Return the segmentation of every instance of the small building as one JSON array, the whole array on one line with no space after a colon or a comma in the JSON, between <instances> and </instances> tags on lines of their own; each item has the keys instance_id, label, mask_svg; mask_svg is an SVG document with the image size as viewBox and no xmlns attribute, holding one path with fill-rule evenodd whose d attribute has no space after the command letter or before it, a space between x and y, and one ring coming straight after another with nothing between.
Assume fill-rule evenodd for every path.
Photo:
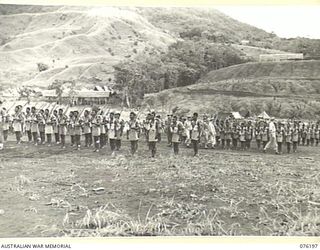
<instances>
[{"instance_id":1,"label":"small building","mask_svg":"<svg viewBox=\"0 0 320 250\"><path fill-rule=\"evenodd\" d=\"M70 91L65 91L61 94L60 101L62 103L72 103L72 105L91 105L95 104L99 105L108 103L110 96L114 94L114 92L109 89L105 88L100 88L102 89L90 90L85 89L83 90L74 90L71 94ZM44 90L43 92L42 90L42 95L46 101L51 102L59 102L59 98L57 94L56 90Z\"/></svg>"},{"instance_id":2,"label":"small building","mask_svg":"<svg viewBox=\"0 0 320 250\"><path fill-rule=\"evenodd\" d=\"M281 61L298 60L303 60L304 58L303 53L285 53L283 54L263 54L259 55L259 61L262 62L277 62Z\"/></svg>"}]
</instances>

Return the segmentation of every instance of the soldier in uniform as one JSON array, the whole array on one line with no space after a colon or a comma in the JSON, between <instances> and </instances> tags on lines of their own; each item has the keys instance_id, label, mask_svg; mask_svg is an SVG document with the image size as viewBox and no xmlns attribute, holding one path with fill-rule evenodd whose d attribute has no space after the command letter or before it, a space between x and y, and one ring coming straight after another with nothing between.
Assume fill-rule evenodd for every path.
<instances>
[{"instance_id":1,"label":"soldier in uniform","mask_svg":"<svg viewBox=\"0 0 320 250\"><path fill-rule=\"evenodd\" d=\"M194 152L194 156L198 156L199 144L201 136L202 130L201 124L199 120L198 119L198 113L194 113L193 116L191 124L191 129L192 127L191 134L191 141L193 148Z\"/></svg>"},{"instance_id":2,"label":"soldier in uniform","mask_svg":"<svg viewBox=\"0 0 320 250\"><path fill-rule=\"evenodd\" d=\"M11 122L12 122L11 120L11 116L8 114L6 109L4 108L3 107L4 115L3 131L3 138L4 142L6 142L8 138L9 131Z\"/></svg>"},{"instance_id":3,"label":"soldier in uniform","mask_svg":"<svg viewBox=\"0 0 320 250\"><path fill-rule=\"evenodd\" d=\"M63 113L63 109L59 109L58 114L58 118L59 130L61 145L62 148L65 148L65 140L67 132L68 122L68 117Z\"/></svg>"},{"instance_id":4,"label":"soldier in uniform","mask_svg":"<svg viewBox=\"0 0 320 250\"><path fill-rule=\"evenodd\" d=\"M220 124L220 130L219 128L220 132L221 148L224 149L225 149L225 125L224 121L221 121Z\"/></svg>"},{"instance_id":5,"label":"soldier in uniform","mask_svg":"<svg viewBox=\"0 0 320 250\"><path fill-rule=\"evenodd\" d=\"M310 142L311 146L314 146L315 138L315 129L314 124L312 124L310 130Z\"/></svg>"},{"instance_id":6,"label":"soldier in uniform","mask_svg":"<svg viewBox=\"0 0 320 250\"><path fill-rule=\"evenodd\" d=\"M91 115L91 120L90 122L92 126L92 133L94 144L94 152L99 152L100 144L100 140L101 130L100 132L101 127L101 125L100 127L102 121L101 116L99 116L97 115L95 110L92 110Z\"/></svg>"},{"instance_id":7,"label":"soldier in uniform","mask_svg":"<svg viewBox=\"0 0 320 250\"><path fill-rule=\"evenodd\" d=\"M22 111L20 106L16 106L15 108L15 112L13 116L13 128L16 136L16 140L17 144L20 144L21 142L22 134L22 130L23 116Z\"/></svg>"},{"instance_id":8,"label":"soldier in uniform","mask_svg":"<svg viewBox=\"0 0 320 250\"><path fill-rule=\"evenodd\" d=\"M262 138L263 150L267 144L269 140L269 133L267 125L266 124L263 128L262 133Z\"/></svg>"},{"instance_id":9,"label":"soldier in uniform","mask_svg":"<svg viewBox=\"0 0 320 250\"><path fill-rule=\"evenodd\" d=\"M281 123L278 123L278 125L276 129L276 139L278 147L278 150L279 154L282 154L282 146L284 138L284 131L283 127Z\"/></svg>"},{"instance_id":10,"label":"soldier in uniform","mask_svg":"<svg viewBox=\"0 0 320 250\"><path fill-rule=\"evenodd\" d=\"M173 147L174 154L177 155L178 155L179 152L180 136L184 129L184 128L181 122L179 120L178 122L177 116L173 116L172 123L170 127L171 139Z\"/></svg>"},{"instance_id":11,"label":"soldier in uniform","mask_svg":"<svg viewBox=\"0 0 320 250\"><path fill-rule=\"evenodd\" d=\"M299 140L299 127L296 125L295 125L292 132L292 137L293 149L293 153L296 153L297 152L297 148Z\"/></svg>"},{"instance_id":12,"label":"soldier in uniform","mask_svg":"<svg viewBox=\"0 0 320 250\"><path fill-rule=\"evenodd\" d=\"M36 110L35 106L34 108L33 106L31 109L31 118L30 116L31 124L31 131L33 139L33 141L36 147L38 144L39 135L38 120Z\"/></svg>"},{"instance_id":13,"label":"soldier in uniform","mask_svg":"<svg viewBox=\"0 0 320 250\"><path fill-rule=\"evenodd\" d=\"M311 129L309 125L308 124L306 131L306 138L307 146L311 145L310 144L311 134Z\"/></svg>"},{"instance_id":14,"label":"soldier in uniform","mask_svg":"<svg viewBox=\"0 0 320 250\"><path fill-rule=\"evenodd\" d=\"M114 112L111 112L109 116L108 129L108 136L111 150L113 155L116 149L116 143L117 137L116 132L119 128L118 129L119 123L115 117Z\"/></svg>"},{"instance_id":15,"label":"soldier in uniform","mask_svg":"<svg viewBox=\"0 0 320 250\"><path fill-rule=\"evenodd\" d=\"M155 114L156 113L152 112L150 117L149 124L149 130L147 131L148 135L148 140L151 153L151 156L154 158L156 154L157 148L156 149L156 144L159 140L160 128L159 120L155 118Z\"/></svg>"},{"instance_id":16,"label":"soldier in uniform","mask_svg":"<svg viewBox=\"0 0 320 250\"><path fill-rule=\"evenodd\" d=\"M38 127L40 136L41 144L45 144L45 122L44 111L45 110L41 109L37 117L38 123Z\"/></svg>"},{"instance_id":17,"label":"soldier in uniform","mask_svg":"<svg viewBox=\"0 0 320 250\"><path fill-rule=\"evenodd\" d=\"M256 124L254 131L256 142L258 150L260 150L262 138L263 128L259 125L261 124Z\"/></svg>"},{"instance_id":18,"label":"soldier in uniform","mask_svg":"<svg viewBox=\"0 0 320 250\"><path fill-rule=\"evenodd\" d=\"M209 119L209 143L212 149L213 148L214 148L216 144L216 134L215 121L214 117L211 117L210 121Z\"/></svg>"},{"instance_id":19,"label":"soldier in uniform","mask_svg":"<svg viewBox=\"0 0 320 250\"><path fill-rule=\"evenodd\" d=\"M106 127L107 123L107 119L102 110L100 114L102 120L100 126L100 148L104 148L106 146L107 140L107 131Z\"/></svg>"},{"instance_id":20,"label":"soldier in uniform","mask_svg":"<svg viewBox=\"0 0 320 250\"><path fill-rule=\"evenodd\" d=\"M232 132L232 129L231 129L229 121L227 121L226 124L225 131L225 135L226 149L229 150L231 149Z\"/></svg>"},{"instance_id":21,"label":"soldier in uniform","mask_svg":"<svg viewBox=\"0 0 320 250\"><path fill-rule=\"evenodd\" d=\"M264 147L263 151L266 152L266 151L272 144L272 148L273 147L276 154L278 154L278 152L276 140L276 134L275 119L273 118L271 118L271 121L269 123L269 130L268 128L269 136L269 140L265 147Z\"/></svg>"},{"instance_id":22,"label":"soldier in uniform","mask_svg":"<svg viewBox=\"0 0 320 250\"><path fill-rule=\"evenodd\" d=\"M85 135L85 147L89 147L92 143L92 136L91 125L91 121L90 114L88 110L86 110L84 111L83 124L83 131Z\"/></svg>"},{"instance_id":23,"label":"soldier in uniform","mask_svg":"<svg viewBox=\"0 0 320 250\"><path fill-rule=\"evenodd\" d=\"M246 148L250 149L251 147L251 143L253 136L253 130L251 122L249 121L247 126L245 138L246 140Z\"/></svg>"},{"instance_id":24,"label":"soldier in uniform","mask_svg":"<svg viewBox=\"0 0 320 250\"><path fill-rule=\"evenodd\" d=\"M74 129L74 140L77 150L80 150L81 146L81 142L82 128L82 121L78 111L74 111L73 127Z\"/></svg>"},{"instance_id":25,"label":"soldier in uniform","mask_svg":"<svg viewBox=\"0 0 320 250\"><path fill-rule=\"evenodd\" d=\"M59 111L55 110L54 109L52 118L53 126L53 131L55 138L56 145L57 144L61 143L60 142L59 126L58 119L59 121L58 112Z\"/></svg>"},{"instance_id":26,"label":"soldier in uniform","mask_svg":"<svg viewBox=\"0 0 320 250\"><path fill-rule=\"evenodd\" d=\"M303 124L301 130L301 141L302 145L305 145L306 143L307 130L305 124Z\"/></svg>"},{"instance_id":27,"label":"soldier in uniform","mask_svg":"<svg viewBox=\"0 0 320 250\"><path fill-rule=\"evenodd\" d=\"M130 142L131 146L131 153L133 156L136 152L138 148L138 142L140 134L140 127L138 122L136 113L132 112L130 114L130 119L128 123L127 138Z\"/></svg>"},{"instance_id":28,"label":"soldier in uniform","mask_svg":"<svg viewBox=\"0 0 320 250\"><path fill-rule=\"evenodd\" d=\"M1 108L0 113L0 150L3 150L4 148L4 143L3 130L4 122L5 124L6 110L3 108Z\"/></svg>"},{"instance_id":29,"label":"soldier in uniform","mask_svg":"<svg viewBox=\"0 0 320 250\"><path fill-rule=\"evenodd\" d=\"M121 143L123 134L124 126L124 121L121 119L120 118L121 114L118 112L116 113L115 114L116 127L115 125L116 133L116 150L119 151L121 147Z\"/></svg>"},{"instance_id":30,"label":"soldier in uniform","mask_svg":"<svg viewBox=\"0 0 320 250\"><path fill-rule=\"evenodd\" d=\"M31 124L31 111L30 107L28 107L26 108L25 123L25 130L27 134L29 144L31 142L32 142Z\"/></svg>"},{"instance_id":31,"label":"soldier in uniform","mask_svg":"<svg viewBox=\"0 0 320 250\"><path fill-rule=\"evenodd\" d=\"M172 130L170 129L172 124L172 115L167 115L167 120L165 122L165 131L167 134L167 138L168 146L171 147L172 145L172 135L170 131Z\"/></svg>"},{"instance_id":32,"label":"soldier in uniform","mask_svg":"<svg viewBox=\"0 0 320 250\"><path fill-rule=\"evenodd\" d=\"M74 146L75 142L74 126L74 112L72 111L70 111L68 120L67 121L68 127L67 125L69 135L70 135L71 146Z\"/></svg>"},{"instance_id":33,"label":"soldier in uniform","mask_svg":"<svg viewBox=\"0 0 320 250\"><path fill-rule=\"evenodd\" d=\"M45 132L47 139L48 146L51 146L52 141L53 127L53 118L50 114L49 109L46 109L45 112L44 116L45 122Z\"/></svg>"},{"instance_id":34,"label":"soldier in uniform","mask_svg":"<svg viewBox=\"0 0 320 250\"><path fill-rule=\"evenodd\" d=\"M239 130L240 128L236 125L238 124L234 124L232 130L232 141L233 149L236 150L237 150L239 137Z\"/></svg>"},{"instance_id":35,"label":"soldier in uniform","mask_svg":"<svg viewBox=\"0 0 320 250\"><path fill-rule=\"evenodd\" d=\"M244 151L246 148L246 137L245 139L246 131L246 127L244 127L243 123L242 125L239 132L239 138L241 146L241 150Z\"/></svg>"},{"instance_id":36,"label":"soldier in uniform","mask_svg":"<svg viewBox=\"0 0 320 250\"><path fill-rule=\"evenodd\" d=\"M287 153L289 154L291 150L292 138L292 131L289 125L288 125L285 130L285 136L287 148Z\"/></svg>"},{"instance_id":37,"label":"soldier in uniform","mask_svg":"<svg viewBox=\"0 0 320 250\"><path fill-rule=\"evenodd\" d=\"M318 146L319 145L320 135L320 129L318 123L315 128L315 145Z\"/></svg>"}]
</instances>

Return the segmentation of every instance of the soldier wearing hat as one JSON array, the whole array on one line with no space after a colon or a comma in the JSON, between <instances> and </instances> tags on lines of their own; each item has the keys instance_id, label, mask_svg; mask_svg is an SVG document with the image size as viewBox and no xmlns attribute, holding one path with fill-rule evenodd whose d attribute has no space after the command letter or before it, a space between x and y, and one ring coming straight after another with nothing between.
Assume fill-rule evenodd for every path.
<instances>
[{"instance_id":1,"label":"soldier wearing hat","mask_svg":"<svg viewBox=\"0 0 320 250\"><path fill-rule=\"evenodd\" d=\"M131 146L131 153L133 156L136 152L138 148L138 142L140 134L140 127L138 122L136 113L132 112L130 112L130 119L128 123L127 138L130 142Z\"/></svg>"}]
</instances>

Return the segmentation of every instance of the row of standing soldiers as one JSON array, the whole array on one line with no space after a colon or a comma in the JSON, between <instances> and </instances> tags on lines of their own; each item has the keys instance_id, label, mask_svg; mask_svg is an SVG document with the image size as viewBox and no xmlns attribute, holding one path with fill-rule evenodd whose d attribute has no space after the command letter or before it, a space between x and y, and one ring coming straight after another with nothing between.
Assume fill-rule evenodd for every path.
<instances>
[{"instance_id":1,"label":"row of standing soldiers","mask_svg":"<svg viewBox=\"0 0 320 250\"><path fill-rule=\"evenodd\" d=\"M70 136L71 145L80 150L81 144L81 136L84 136L84 144L86 148L93 145L96 152L105 147L109 141L112 153L121 149L121 140L125 137L131 142L131 153L135 154L138 148L138 141L144 135L153 158L156 153L156 146L164 132L167 136L168 146L172 147L175 154L179 154L179 145L192 146L195 156L198 155L199 147L244 150L251 149L252 140L256 141L257 148L265 150L268 145L272 128L268 122L264 121L255 122L248 120L221 120L210 118L204 114L201 120L196 112L192 117L180 117L169 114L164 122L155 112L150 112L141 123L138 118L136 113L132 112L128 121L121 120L119 111L105 114L100 110L85 110L83 115L76 111L72 111L66 116L64 109L52 110L52 114L48 109L38 110L34 107L27 107L25 112L22 112L22 106L17 106L13 115L9 115L3 107L1 111L1 121L4 140L7 139L10 128L15 132L17 143L21 143L22 134L26 134L29 142L36 144L46 144L51 147L54 137L55 143L60 144L62 148L66 148L66 135ZM293 122L282 123L273 121L275 129L275 141L277 148L277 153L282 153L282 149L285 144L288 153L297 151L298 145L318 145L320 128L318 123L308 124Z\"/></svg>"}]
</instances>

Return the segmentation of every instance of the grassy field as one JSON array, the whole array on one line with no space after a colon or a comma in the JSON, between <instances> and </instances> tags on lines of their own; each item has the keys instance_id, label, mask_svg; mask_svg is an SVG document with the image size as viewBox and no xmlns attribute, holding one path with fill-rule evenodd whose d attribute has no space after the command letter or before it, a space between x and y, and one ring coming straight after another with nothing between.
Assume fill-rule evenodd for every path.
<instances>
[{"instance_id":1,"label":"grassy field","mask_svg":"<svg viewBox=\"0 0 320 250\"><path fill-rule=\"evenodd\" d=\"M279 156L271 153L263 154L254 150L248 152L217 150L200 150L200 157L192 157L192 149L182 148L180 156L175 157L163 141L158 147L158 154L155 159L151 159L144 140L140 142L138 155L132 158L129 153L129 144L124 142L121 150L116 156L112 156L109 148L93 154L92 149L75 150L70 147L64 150L57 146L49 148L45 146L36 147L27 143L17 145L12 141L7 143L5 151L0 151L0 237L91 236L199 235L320 235L320 210L319 170L320 164L319 147L300 147L298 154L284 154Z\"/></svg>"}]
</instances>

